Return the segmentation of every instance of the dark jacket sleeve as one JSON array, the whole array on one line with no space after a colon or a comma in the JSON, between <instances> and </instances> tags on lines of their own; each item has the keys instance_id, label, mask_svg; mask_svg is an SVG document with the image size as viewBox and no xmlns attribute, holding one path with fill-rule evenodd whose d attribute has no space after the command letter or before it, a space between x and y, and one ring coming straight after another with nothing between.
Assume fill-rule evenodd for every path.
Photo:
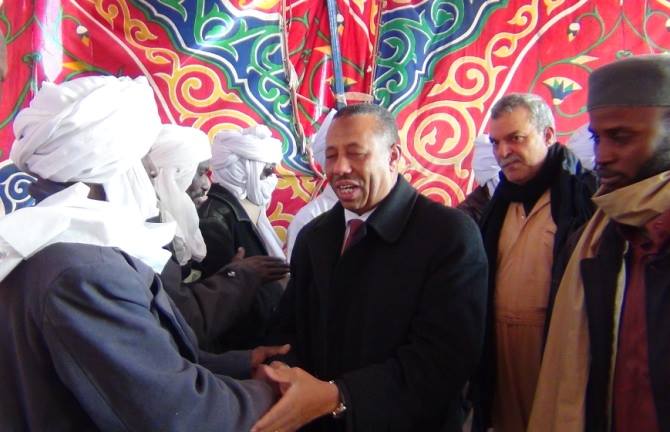
<instances>
[{"instance_id":1,"label":"dark jacket sleeve","mask_svg":"<svg viewBox=\"0 0 670 432\"><path fill-rule=\"evenodd\" d=\"M490 198L488 190L486 186L479 186L469 194L457 207L460 210L472 217L475 222L479 224L484 210L490 201Z\"/></svg>"},{"instance_id":2,"label":"dark jacket sleeve","mask_svg":"<svg viewBox=\"0 0 670 432\"><path fill-rule=\"evenodd\" d=\"M227 331L242 317L248 313L261 283L260 277L234 262L230 264L208 278L191 283L182 283L180 268L176 262L170 261L160 276L166 290L196 335L199 347L204 350L210 350L217 345L220 338Z\"/></svg>"},{"instance_id":3,"label":"dark jacket sleeve","mask_svg":"<svg viewBox=\"0 0 670 432\"><path fill-rule=\"evenodd\" d=\"M204 351L199 351L199 364L200 364L214 373L224 375L238 379L249 379L251 375L251 350L235 350L219 354L215 354Z\"/></svg>"},{"instance_id":4,"label":"dark jacket sleeve","mask_svg":"<svg viewBox=\"0 0 670 432\"><path fill-rule=\"evenodd\" d=\"M460 214L449 222L451 237L448 243L439 246L431 264L431 270L423 283L423 294L405 344L401 346L385 361L343 374L338 381L350 401L350 414L354 430L368 431L379 430L411 430L412 426L426 421L426 417L442 415L446 401L459 401L461 392L479 359L483 343L486 305L487 262L481 238L473 221ZM426 422L435 424L438 420Z\"/></svg>"},{"instance_id":5,"label":"dark jacket sleeve","mask_svg":"<svg viewBox=\"0 0 670 432\"><path fill-rule=\"evenodd\" d=\"M215 373L184 358L179 350L183 343L160 324L161 320L153 306L155 298L137 273L114 263L107 265L83 265L63 271L52 283L43 300L42 333L59 378L70 390L93 421L101 430L192 431L246 431L272 405L273 397L270 387L260 381L238 381Z\"/></svg>"}]
</instances>

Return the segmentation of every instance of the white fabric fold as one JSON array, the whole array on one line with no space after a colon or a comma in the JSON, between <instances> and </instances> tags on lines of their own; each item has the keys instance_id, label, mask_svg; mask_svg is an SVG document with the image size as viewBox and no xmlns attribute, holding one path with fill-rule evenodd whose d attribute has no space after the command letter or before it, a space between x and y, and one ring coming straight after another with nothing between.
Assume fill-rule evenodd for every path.
<instances>
[{"instance_id":1,"label":"white fabric fold","mask_svg":"<svg viewBox=\"0 0 670 432\"><path fill-rule=\"evenodd\" d=\"M87 198L90 188L82 183L77 183L49 197L33 207L25 208L9 214L0 219L0 266L0 280L4 279L15 267L47 246L57 243L79 243L107 247L116 247L145 263L160 273L171 255L163 246L169 243L174 235L175 227L174 223L153 224L142 221L122 206L118 206L106 201L100 201Z\"/></svg>"},{"instance_id":2,"label":"white fabric fold","mask_svg":"<svg viewBox=\"0 0 670 432\"><path fill-rule=\"evenodd\" d=\"M568 148L577 156L584 168L589 170L593 170L595 164L594 143L592 135L589 129L589 124L587 123L576 130L567 141L566 146Z\"/></svg>"},{"instance_id":3,"label":"white fabric fold","mask_svg":"<svg viewBox=\"0 0 670 432\"><path fill-rule=\"evenodd\" d=\"M492 196L500 180L499 175L500 168L493 154L493 147L487 134L481 134L476 137L474 142L473 159L472 164L476 182L482 186L486 186L489 192L489 196Z\"/></svg>"},{"instance_id":4,"label":"white fabric fold","mask_svg":"<svg viewBox=\"0 0 670 432\"><path fill-rule=\"evenodd\" d=\"M337 110L331 109L324 119L324 120L313 138L312 151L314 160L318 162L321 167L321 169L325 171L325 156L327 144L326 141L327 132L332 122Z\"/></svg>"},{"instance_id":5,"label":"white fabric fold","mask_svg":"<svg viewBox=\"0 0 670 432\"><path fill-rule=\"evenodd\" d=\"M160 119L152 90L145 78L81 77L62 84L45 83L28 106L17 115L14 125L15 139L9 156L20 169L55 182L81 182L103 185L108 201L88 200L89 186L78 183L44 200L35 207L21 209L0 219L0 254L7 257L2 260L0 277L4 278L14 267L46 246L58 242L66 242L118 247L160 272L170 255L162 247L169 243L174 233L174 225L146 224L145 219L157 214L156 195L140 161L155 141L160 127Z\"/></svg>"}]
</instances>

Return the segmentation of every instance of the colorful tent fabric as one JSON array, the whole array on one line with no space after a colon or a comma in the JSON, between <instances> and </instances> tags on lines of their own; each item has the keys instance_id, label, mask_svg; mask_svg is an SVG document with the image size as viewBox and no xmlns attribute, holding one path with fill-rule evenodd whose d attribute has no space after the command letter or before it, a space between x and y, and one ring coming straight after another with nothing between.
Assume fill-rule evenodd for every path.
<instances>
[{"instance_id":1,"label":"colorful tent fabric","mask_svg":"<svg viewBox=\"0 0 670 432\"><path fill-rule=\"evenodd\" d=\"M152 83L163 121L201 128L211 136L221 130L265 123L285 147L280 181L269 214L281 238L294 213L308 200L318 180L301 152L330 108L335 106L327 1L311 0L13 0L0 7L0 31L7 38L10 73L0 88L0 161L6 159L13 139L10 124L17 111L25 106L41 82L67 80L83 74L146 75ZM474 185L470 167L473 138L487 130L488 110L497 98L510 91L534 91L551 101L562 140L587 121L585 110L587 76L595 67L629 54L670 52L670 0L629 1L617 0L474 0L469 1L411 0L337 0L337 18L345 91L349 101L372 100L391 109L397 115L404 157L404 176L424 194L447 205L457 204Z\"/></svg>"}]
</instances>

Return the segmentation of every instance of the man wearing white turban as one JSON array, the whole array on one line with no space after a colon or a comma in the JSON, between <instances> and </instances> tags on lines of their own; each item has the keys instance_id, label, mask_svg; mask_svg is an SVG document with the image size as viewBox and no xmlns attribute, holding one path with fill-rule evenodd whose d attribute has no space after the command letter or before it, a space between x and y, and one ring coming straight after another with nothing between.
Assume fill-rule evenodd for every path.
<instances>
[{"instance_id":1,"label":"man wearing white turban","mask_svg":"<svg viewBox=\"0 0 670 432\"><path fill-rule=\"evenodd\" d=\"M192 331L170 301L158 276L171 254L162 247L173 239L175 223L148 224L144 219L156 213L155 194L140 161L158 136L160 123L151 87L143 78L85 77L60 85L45 83L29 106L18 114L14 126L16 139L9 156L18 167L38 177L38 190L56 192L41 198L35 207L21 209L0 219L0 353L0 430L106 430L227 431L248 430L254 420L270 406L275 396L268 385L259 381L237 381L224 375L249 376L252 364L262 361L272 350L230 353L221 357L199 352ZM154 198L138 205L134 200L143 196Z\"/></svg>"},{"instance_id":2,"label":"man wearing white turban","mask_svg":"<svg viewBox=\"0 0 670 432\"><path fill-rule=\"evenodd\" d=\"M180 265L184 266L192 259L199 262L206 256L206 246L199 228L199 219L195 205L186 191L191 184L197 169L200 163L208 163L211 158L211 150L209 140L206 134L200 130L195 128L166 124L161 127L158 138L147 155L146 159L152 167L152 180L157 194L161 218L163 222L175 221L177 226L175 237L172 244L176 258Z\"/></svg>"},{"instance_id":3,"label":"man wearing white turban","mask_svg":"<svg viewBox=\"0 0 670 432\"><path fill-rule=\"evenodd\" d=\"M200 226L208 251L205 259L193 267L202 271L204 277L209 276L231 261L240 248L244 249L246 256L274 256L284 259L281 243L267 217L266 210L277 182L273 169L282 159L281 142L272 137L267 126L259 125L239 131L222 131L215 136L212 148L213 184L208 194L208 200L199 208ZM252 310L241 322L222 337L222 349L232 349L249 348L261 341L270 318L278 304L283 288L279 282L266 283L258 292Z\"/></svg>"},{"instance_id":4,"label":"man wearing white turban","mask_svg":"<svg viewBox=\"0 0 670 432\"><path fill-rule=\"evenodd\" d=\"M500 180L499 175L500 168L493 154L493 147L487 134L481 134L475 138L474 143L472 167L478 187L469 194L464 201L456 207L468 214L477 222L479 222L484 209L490 200Z\"/></svg>"},{"instance_id":5,"label":"man wearing white turban","mask_svg":"<svg viewBox=\"0 0 670 432\"><path fill-rule=\"evenodd\" d=\"M177 233L172 243L175 259L169 261L161 273L161 277L164 287L196 335L200 349L212 352L220 351L218 343L221 334L228 330L238 319L249 311L255 295L261 284L273 280L273 275L283 276L288 270L288 265L276 257L258 256L243 259L241 255L216 273L205 279L198 279L199 273L191 270L191 259L200 262L207 252L198 224L199 220L195 204L187 190L208 168L211 157L211 148L207 135L199 129L168 124L162 126L158 138L143 161L153 181L159 203L161 222L176 221Z\"/></svg>"}]
</instances>

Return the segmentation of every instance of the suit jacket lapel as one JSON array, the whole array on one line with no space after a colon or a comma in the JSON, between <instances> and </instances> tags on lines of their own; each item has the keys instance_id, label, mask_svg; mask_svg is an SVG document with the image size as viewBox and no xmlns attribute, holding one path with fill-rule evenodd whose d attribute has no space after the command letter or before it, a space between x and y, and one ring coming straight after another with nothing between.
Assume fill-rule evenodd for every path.
<instances>
[{"instance_id":1,"label":"suit jacket lapel","mask_svg":"<svg viewBox=\"0 0 670 432\"><path fill-rule=\"evenodd\" d=\"M418 193L402 176L398 176L397 182L389 194L379 205L368 220L368 225L384 240L388 243L392 243L398 240L402 234L408 221L412 214L416 201L418 197Z\"/></svg>"}]
</instances>

